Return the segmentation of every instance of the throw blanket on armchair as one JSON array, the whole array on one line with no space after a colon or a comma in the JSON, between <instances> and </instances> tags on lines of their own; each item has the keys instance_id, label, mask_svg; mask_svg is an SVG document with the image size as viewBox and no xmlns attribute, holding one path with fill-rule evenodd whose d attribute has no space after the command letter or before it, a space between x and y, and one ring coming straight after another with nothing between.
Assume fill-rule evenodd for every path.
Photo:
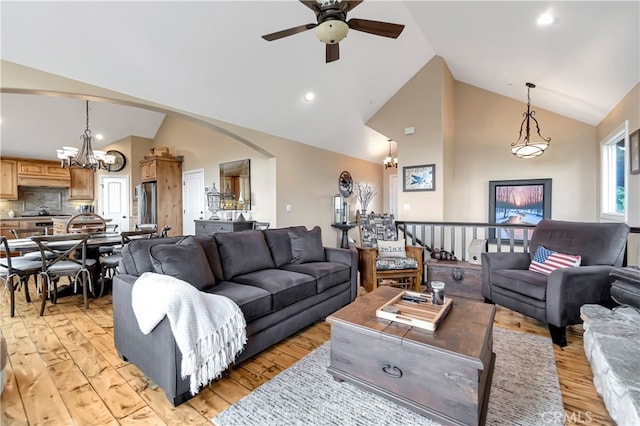
<instances>
[{"instance_id":1,"label":"throw blanket on armchair","mask_svg":"<svg viewBox=\"0 0 640 426\"><path fill-rule=\"evenodd\" d=\"M207 384L221 374L242 350L246 341L245 319L239 307L227 297L201 292L189 283L167 275L147 272L141 275L134 284L132 291L132 307L141 331L145 334L150 333L163 318L167 316L175 339L182 355L181 373L183 378L190 375L190 392L195 395L200 387Z\"/></svg>"}]
</instances>

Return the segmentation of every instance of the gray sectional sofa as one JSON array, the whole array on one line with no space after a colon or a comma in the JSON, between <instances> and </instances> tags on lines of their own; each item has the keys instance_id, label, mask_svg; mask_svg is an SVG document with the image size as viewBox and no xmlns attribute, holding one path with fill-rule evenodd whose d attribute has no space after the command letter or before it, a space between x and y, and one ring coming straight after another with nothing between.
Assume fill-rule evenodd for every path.
<instances>
[{"instance_id":1,"label":"gray sectional sofa","mask_svg":"<svg viewBox=\"0 0 640 426\"><path fill-rule=\"evenodd\" d=\"M222 295L231 299L242 309L247 325L247 343L234 362L243 361L307 326L327 316L354 300L357 293L357 254L355 250L323 247L319 227L309 231L304 227L285 228L216 234L212 236L195 236L137 240L124 247L118 275L113 279L113 313L115 346L120 356L135 365L164 390L168 399L176 406L191 397L188 378L181 378L181 354L177 346L166 316L148 336L140 332L131 304L132 288L137 278L145 272L155 272L174 276L190 283L202 291Z\"/></svg>"}]
</instances>

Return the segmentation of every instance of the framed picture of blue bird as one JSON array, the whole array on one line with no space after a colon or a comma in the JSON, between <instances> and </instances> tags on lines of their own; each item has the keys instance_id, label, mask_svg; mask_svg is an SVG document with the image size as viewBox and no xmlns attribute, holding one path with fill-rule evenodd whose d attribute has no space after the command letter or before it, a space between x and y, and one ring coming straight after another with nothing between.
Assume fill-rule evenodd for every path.
<instances>
[{"instance_id":1,"label":"framed picture of blue bird","mask_svg":"<svg viewBox=\"0 0 640 426\"><path fill-rule=\"evenodd\" d=\"M403 167L403 192L420 191L435 191L436 185L435 164L429 164L427 165L409 166Z\"/></svg>"}]
</instances>

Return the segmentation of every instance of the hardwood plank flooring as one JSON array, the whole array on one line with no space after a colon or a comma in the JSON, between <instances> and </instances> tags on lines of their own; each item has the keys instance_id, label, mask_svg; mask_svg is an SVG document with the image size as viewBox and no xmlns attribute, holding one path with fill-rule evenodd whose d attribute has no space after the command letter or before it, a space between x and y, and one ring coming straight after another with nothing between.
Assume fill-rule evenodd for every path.
<instances>
[{"instance_id":1,"label":"hardwood plank flooring","mask_svg":"<svg viewBox=\"0 0 640 426\"><path fill-rule=\"evenodd\" d=\"M210 419L327 341L330 336L330 326L322 320L233 368L186 403L173 408L159 387L146 378L136 367L119 359L113 345L112 300L110 295L91 302L88 310L83 309L81 294L60 298L56 306L48 303L44 317L38 316L40 300L34 296L32 303L25 303L23 292L16 293L16 316L11 319L8 294L1 301L1 328L8 345L7 381L0 402L2 411L0 425L13 425L207 425ZM593 385L591 370L583 351L582 327L574 326L568 332L568 346L564 348L553 346L565 411L565 422L569 424L614 425ZM505 308L498 307L495 325L547 337L549 332L543 324Z\"/></svg>"}]
</instances>

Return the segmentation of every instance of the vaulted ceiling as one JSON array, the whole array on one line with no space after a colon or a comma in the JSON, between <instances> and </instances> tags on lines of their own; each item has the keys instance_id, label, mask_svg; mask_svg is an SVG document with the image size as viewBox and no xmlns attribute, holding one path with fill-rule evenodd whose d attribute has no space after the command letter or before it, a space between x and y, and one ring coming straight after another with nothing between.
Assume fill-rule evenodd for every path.
<instances>
[{"instance_id":1,"label":"vaulted ceiling","mask_svg":"<svg viewBox=\"0 0 640 426\"><path fill-rule=\"evenodd\" d=\"M247 1L37 2L1 1L1 59L187 111L376 162L381 161L388 149L385 137L363 124L436 54L444 58L456 80L525 102L527 80L538 85L531 97L535 106L595 125L640 81L640 1L499 1L364 1L350 12L348 18L360 18L404 24L406 28L397 40L351 30L340 44L340 60L325 64L325 49L311 30L272 42L263 41L260 35L315 21L314 12L295 0L283 1ZM2 154L55 159L55 147L77 143L84 128L84 104L81 100L2 93ZM164 115L128 107L91 103L91 130L105 134L103 145L130 134L152 138ZM536 19L545 10L556 18L548 27L537 26ZM313 102L303 101L303 95L311 90L316 96Z\"/></svg>"}]
</instances>

